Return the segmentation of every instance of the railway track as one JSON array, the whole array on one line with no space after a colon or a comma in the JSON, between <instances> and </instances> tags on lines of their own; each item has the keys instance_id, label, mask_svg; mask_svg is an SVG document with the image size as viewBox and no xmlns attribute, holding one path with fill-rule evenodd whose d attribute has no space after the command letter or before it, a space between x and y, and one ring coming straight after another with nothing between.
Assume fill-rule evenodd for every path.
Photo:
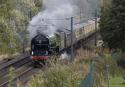
<instances>
[{"instance_id":1,"label":"railway track","mask_svg":"<svg viewBox=\"0 0 125 87\"><path fill-rule=\"evenodd\" d=\"M0 61L0 66L1 66L8 62L8 60L4 60Z\"/></svg>"},{"instance_id":2,"label":"railway track","mask_svg":"<svg viewBox=\"0 0 125 87\"><path fill-rule=\"evenodd\" d=\"M30 58L29 54L25 54L27 55L22 55L18 58L16 58L12 60L8 61L4 61L0 62L0 87L8 87L8 84L11 84L12 87L17 87L17 86L18 81L21 82L21 84L25 85L22 87L25 87L27 83L31 78L31 77L37 73L40 69L39 68L35 68L32 66L32 62ZM11 76L14 78L9 78L12 77L8 74L10 74L10 68L13 67L14 69L15 70L11 72L14 73L14 76Z\"/></svg>"},{"instance_id":3,"label":"railway track","mask_svg":"<svg viewBox=\"0 0 125 87\"><path fill-rule=\"evenodd\" d=\"M32 62L30 58L29 54L25 54L27 55L23 55L18 58L12 59L14 60L6 61L1 61L0 64L0 87L7 87L7 86L9 82L9 75L10 71L9 73L11 67L15 68L14 69L14 71L13 71L16 75L14 79L12 79L12 83L13 81L14 83L18 80L20 80L24 82L25 82L29 79L23 77L28 77L33 75L36 71L39 71L35 69L32 67ZM16 86L17 85L13 86L16 87Z\"/></svg>"},{"instance_id":4,"label":"railway track","mask_svg":"<svg viewBox=\"0 0 125 87\"><path fill-rule=\"evenodd\" d=\"M30 56L24 56L19 58L13 59L13 60L6 63L3 64L5 65L0 66L0 77L3 76L8 73L10 68L12 67L16 69L17 69L23 65L29 62L31 62L30 58L28 57Z\"/></svg>"},{"instance_id":5,"label":"railway track","mask_svg":"<svg viewBox=\"0 0 125 87\"><path fill-rule=\"evenodd\" d=\"M11 70L12 72L11 73L14 73L14 75L17 75L20 74L23 71L27 70L27 68L29 68L29 67L32 64L30 62L21 66L20 68L17 69L13 69L13 71ZM10 76L9 76L10 72L8 72L8 73L2 76L1 76L1 78L0 78L0 84L4 83L7 79L9 79ZM9 74L8 74L9 73ZM14 77L14 76L13 76Z\"/></svg>"},{"instance_id":6,"label":"railway track","mask_svg":"<svg viewBox=\"0 0 125 87\"><path fill-rule=\"evenodd\" d=\"M6 63L13 60L13 59L17 57L18 56L14 56L16 57L6 58L2 60L0 60L0 66L2 66Z\"/></svg>"},{"instance_id":7,"label":"railway track","mask_svg":"<svg viewBox=\"0 0 125 87\"><path fill-rule=\"evenodd\" d=\"M17 87L17 81L19 81L24 84L26 84L26 83L32 76L33 75L40 70L38 69L36 69L32 67L30 67L28 68L16 76L14 76L16 77L12 79L11 82L12 84L13 82L12 87ZM7 80L1 84L0 83L0 87L7 87L10 82L9 80Z\"/></svg>"}]
</instances>

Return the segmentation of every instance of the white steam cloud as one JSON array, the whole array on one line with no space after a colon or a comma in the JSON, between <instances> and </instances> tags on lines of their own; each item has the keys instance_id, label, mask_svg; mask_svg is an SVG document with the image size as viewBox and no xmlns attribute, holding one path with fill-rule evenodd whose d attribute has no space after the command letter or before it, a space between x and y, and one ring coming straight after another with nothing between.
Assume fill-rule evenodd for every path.
<instances>
[{"instance_id":1,"label":"white steam cloud","mask_svg":"<svg viewBox=\"0 0 125 87\"><path fill-rule=\"evenodd\" d=\"M28 30L30 34L30 38L33 38L36 34L37 36L37 32L40 32L46 34L50 36L54 34L54 32L58 29L62 29L66 28L70 26L70 20L64 19L65 18L70 18L72 16L79 15L80 11L86 15L88 16L86 17L92 16L92 11L95 9L92 9L92 5L91 5L93 2L97 2L97 0L47 0L43 0L44 5L43 8L45 9L40 12L34 17L32 19L29 24L28 29ZM94 7L95 5L95 4L93 5ZM58 19L60 20L55 20ZM90 2L92 1L92 3ZM65 20L62 20L63 19Z\"/></svg>"}]
</instances>

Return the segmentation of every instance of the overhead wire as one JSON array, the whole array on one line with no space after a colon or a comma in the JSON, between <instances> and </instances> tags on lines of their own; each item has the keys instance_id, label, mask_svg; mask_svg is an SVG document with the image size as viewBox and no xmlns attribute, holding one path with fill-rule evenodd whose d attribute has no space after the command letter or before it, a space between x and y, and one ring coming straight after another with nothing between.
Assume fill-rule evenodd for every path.
<instances>
[{"instance_id":1,"label":"overhead wire","mask_svg":"<svg viewBox=\"0 0 125 87\"><path fill-rule=\"evenodd\" d=\"M42 21L46 21L47 20L51 21L52 20L52 21L67 21L71 19L71 17L66 17L66 18L49 19L49 18L43 18L41 19ZM51 23L48 23L45 25L42 24L42 25L35 25L35 24L31 24L29 23L29 26L31 26L31 27L36 27L39 26L39 27L43 27L44 28L48 26L54 26L58 28L58 26L54 24ZM82 17L78 16L77 14L76 16L73 16L74 19L86 18L86 16L82 16ZM73 25L81 24L85 22L78 22L73 24ZM94 21L94 17L92 17L87 19L93 20ZM16 26L27 26L27 25L16 25ZM67 29L67 28L62 27L63 29ZM68 30L69 30L69 29Z\"/></svg>"}]
</instances>

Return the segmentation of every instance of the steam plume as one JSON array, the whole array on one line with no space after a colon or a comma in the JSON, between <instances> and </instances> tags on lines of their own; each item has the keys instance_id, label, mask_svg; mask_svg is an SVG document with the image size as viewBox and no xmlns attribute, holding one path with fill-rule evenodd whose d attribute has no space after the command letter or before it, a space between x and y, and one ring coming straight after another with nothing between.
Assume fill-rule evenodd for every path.
<instances>
[{"instance_id":1,"label":"steam plume","mask_svg":"<svg viewBox=\"0 0 125 87\"><path fill-rule=\"evenodd\" d=\"M34 17L32 19L29 23L28 30L30 34L30 38L33 38L37 33L38 30L40 32L46 34L50 36L54 34L54 32L58 29L62 29L66 28L70 26L70 20L69 20L65 18L70 18L72 16L80 15L80 12L82 12L85 17L86 18L87 18L91 17L95 9L96 9L97 3L98 0L43 0L44 6L43 4L43 9Z\"/></svg>"}]
</instances>

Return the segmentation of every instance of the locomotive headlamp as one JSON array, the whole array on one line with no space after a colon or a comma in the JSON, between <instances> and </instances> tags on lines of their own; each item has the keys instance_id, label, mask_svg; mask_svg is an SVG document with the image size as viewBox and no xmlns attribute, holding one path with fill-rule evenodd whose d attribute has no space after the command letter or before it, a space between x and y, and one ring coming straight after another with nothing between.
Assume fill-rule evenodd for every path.
<instances>
[{"instance_id":1,"label":"locomotive headlamp","mask_svg":"<svg viewBox=\"0 0 125 87\"><path fill-rule=\"evenodd\" d=\"M31 54L33 55L34 54L33 50Z\"/></svg>"}]
</instances>

